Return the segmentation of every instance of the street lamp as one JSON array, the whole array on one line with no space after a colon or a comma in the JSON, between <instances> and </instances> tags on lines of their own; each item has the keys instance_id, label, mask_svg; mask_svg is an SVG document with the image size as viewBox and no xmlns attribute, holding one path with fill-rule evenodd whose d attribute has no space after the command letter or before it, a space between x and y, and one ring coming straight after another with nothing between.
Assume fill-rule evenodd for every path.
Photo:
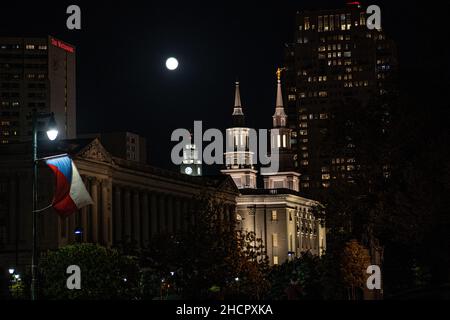
<instances>
[{"instance_id":1,"label":"street lamp","mask_svg":"<svg viewBox=\"0 0 450 320\"><path fill-rule=\"evenodd\" d=\"M8 270L9 274L12 275L14 274L15 270L16 269L11 268L9 269Z\"/></svg>"},{"instance_id":2,"label":"street lamp","mask_svg":"<svg viewBox=\"0 0 450 320\"><path fill-rule=\"evenodd\" d=\"M37 300L37 265L38 261L37 246L37 212L38 214L37 205L37 168L38 164L37 149L38 145L37 140L38 130L37 125L38 119L49 119L47 127L47 137L52 141L56 139L58 132L53 113L43 113L33 110L32 115L33 136L32 137L33 166L32 203L32 259L31 266L32 272L31 295L32 300Z\"/></svg>"},{"instance_id":3,"label":"street lamp","mask_svg":"<svg viewBox=\"0 0 450 320\"><path fill-rule=\"evenodd\" d=\"M49 120L47 127L47 132L46 132L49 139L49 140L53 141L57 138L58 132L58 130L56 122L54 116L54 114L52 113Z\"/></svg>"}]
</instances>

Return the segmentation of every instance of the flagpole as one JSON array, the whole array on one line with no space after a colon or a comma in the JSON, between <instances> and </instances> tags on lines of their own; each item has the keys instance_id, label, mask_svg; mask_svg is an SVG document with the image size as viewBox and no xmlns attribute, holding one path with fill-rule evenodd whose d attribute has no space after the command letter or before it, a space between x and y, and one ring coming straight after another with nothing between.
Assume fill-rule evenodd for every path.
<instances>
[{"instance_id":1,"label":"flagpole","mask_svg":"<svg viewBox=\"0 0 450 320\"><path fill-rule=\"evenodd\" d=\"M36 111L33 111L32 119L33 123L33 151L33 168L32 195L33 199L32 204L32 264L31 269L32 273L31 294L31 300L37 300L37 215L36 211L37 205L37 145L37 116Z\"/></svg>"},{"instance_id":2,"label":"flagpole","mask_svg":"<svg viewBox=\"0 0 450 320\"><path fill-rule=\"evenodd\" d=\"M32 112L32 124L33 128L32 137L32 156L33 160L32 183L32 252L31 271L32 275L31 290L31 300L38 300L38 256L37 239L38 241L37 232L37 215L40 210L37 210L38 194L38 162L39 162L37 149L38 147L38 135L37 120L49 118L49 121L47 125L47 135L50 140L55 140L58 133L53 113L39 113L34 109Z\"/></svg>"}]
</instances>

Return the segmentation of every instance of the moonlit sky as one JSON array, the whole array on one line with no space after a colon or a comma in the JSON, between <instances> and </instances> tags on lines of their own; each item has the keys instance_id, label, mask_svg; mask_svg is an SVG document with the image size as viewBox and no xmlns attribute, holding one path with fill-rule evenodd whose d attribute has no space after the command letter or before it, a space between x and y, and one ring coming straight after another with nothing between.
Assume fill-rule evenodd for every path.
<instances>
[{"instance_id":1,"label":"moonlit sky","mask_svg":"<svg viewBox=\"0 0 450 320\"><path fill-rule=\"evenodd\" d=\"M170 168L170 133L177 128L191 128L194 120L204 120L204 129L213 127L223 129L230 125L235 81L237 76L241 84L241 96L249 127L266 128L271 124L276 86L275 69L283 64L283 44L293 41L295 11L305 8L323 8L341 6L345 1L291 1L283 0L270 3L259 1L174 2L137 1L28 1L22 2L0 1L0 35L52 35L77 46L78 133L127 130L146 136L149 144L149 160L153 164ZM434 18L438 14L446 15L437 4L432 8L428 2L370 1L381 6L384 30L398 43L402 88L419 100L426 102L430 108L444 108L439 102L439 93L449 89L449 49L444 47L443 40L448 38L448 26L444 26L445 19ZM66 29L66 6L77 3L82 9L82 31L70 31ZM180 67L172 73L164 67L166 59L172 56L180 60Z\"/></svg>"}]
</instances>

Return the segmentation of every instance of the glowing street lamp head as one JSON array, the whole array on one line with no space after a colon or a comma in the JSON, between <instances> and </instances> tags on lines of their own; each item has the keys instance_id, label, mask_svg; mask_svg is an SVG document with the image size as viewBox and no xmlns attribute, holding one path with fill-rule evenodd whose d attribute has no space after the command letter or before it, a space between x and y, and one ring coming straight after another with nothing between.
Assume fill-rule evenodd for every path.
<instances>
[{"instance_id":1,"label":"glowing street lamp head","mask_svg":"<svg viewBox=\"0 0 450 320\"><path fill-rule=\"evenodd\" d=\"M52 141L56 139L58 135L58 131L55 119L53 114L52 114L48 123L47 134L48 138Z\"/></svg>"},{"instance_id":2,"label":"glowing street lamp head","mask_svg":"<svg viewBox=\"0 0 450 320\"><path fill-rule=\"evenodd\" d=\"M172 71L178 68L178 60L176 58L172 57L171 57L166 60L166 65L167 69L171 70Z\"/></svg>"}]
</instances>

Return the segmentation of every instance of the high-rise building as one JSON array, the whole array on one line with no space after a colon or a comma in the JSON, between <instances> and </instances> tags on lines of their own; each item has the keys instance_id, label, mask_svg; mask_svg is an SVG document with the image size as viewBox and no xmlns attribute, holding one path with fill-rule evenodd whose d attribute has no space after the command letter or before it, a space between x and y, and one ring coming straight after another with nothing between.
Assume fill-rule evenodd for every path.
<instances>
[{"instance_id":1,"label":"high-rise building","mask_svg":"<svg viewBox=\"0 0 450 320\"><path fill-rule=\"evenodd\" d=\"M59 128L59 138L63 139L76 137L76 56L75 47L53 37L49 36L45 38L18 38L4 37L0 38L0 143L4 144L29 140L32 134L32 120L30 115L33 109L39 112L53 112ZM43 123L37 123L42 127Z\"/></svg>"},{"instance_id":2,"label":"high-rise building","mask_svg":"<svg viewBox=\"0 0 450 320\"><path fill-rule=\"evenodd\" d=\"M147 163L147 156L146 139L143 137L137 134L129 132L114 132L110 133L101 133L99 137L102 143L110 152L113 156L132 161L143 163Z\"/></svg>"},{"instance_id":3,"label":"high-rise building","mask_svg":"<svg viewBox=\"0 0 450 320\"><path fill-rule=\"evenodd\" d=\"M352 2L342 9L297 12L295 43L286 45L286 86L288 125L292 130L292 144L296 152L294 158L297 169L302 175L300 189L307 194L314 194L314 191L330 187L336 179L351 180L358 167L355 158L357 151L351 137L341 137L348 140L344 149L336 151L333 143L335 136L344 134L334 128L333 121L341 110L349 110L348 106L356 107L370 103L389 93L394 88L397 63L394 44L386 36L382 30L368 29L366 9L357 2Z\"/></svg>"}]
</instances>

